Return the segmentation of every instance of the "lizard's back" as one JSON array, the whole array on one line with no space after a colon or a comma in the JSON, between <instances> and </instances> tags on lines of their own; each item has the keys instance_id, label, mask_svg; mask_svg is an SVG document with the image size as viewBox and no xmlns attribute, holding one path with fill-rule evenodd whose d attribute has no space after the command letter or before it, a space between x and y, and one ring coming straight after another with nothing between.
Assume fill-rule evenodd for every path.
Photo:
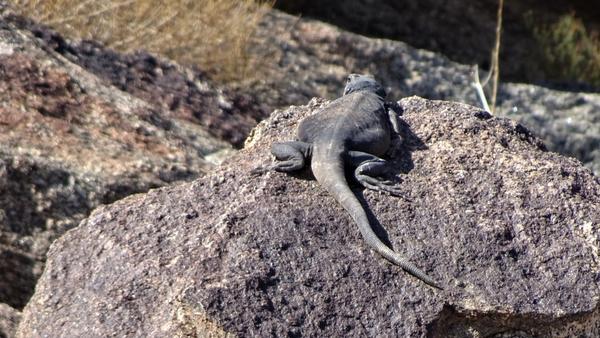
<instances>
[{"instance_id":1,"label":"lizard's back","mask_svg":"<svg viewBox=\"0 0 600 338\"><path fill-rule=\"evenodd\" d=\"M298 137L300 141L310 143L314 145L325 144L336 147L342 147L346 150L351 150L367 152L376 155L381 155L389 148L390 128L383 98L371 92L360 91L345 95L333 101L316 114L306 118L300 124L298 130Z\"/></svg>"}]
</instances>

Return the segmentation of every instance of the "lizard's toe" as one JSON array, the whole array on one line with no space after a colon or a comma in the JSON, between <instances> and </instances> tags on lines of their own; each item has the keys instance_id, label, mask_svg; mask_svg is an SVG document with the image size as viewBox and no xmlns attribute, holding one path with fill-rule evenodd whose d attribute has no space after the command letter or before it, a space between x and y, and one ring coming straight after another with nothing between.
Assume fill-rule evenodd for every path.
<instances>
[{"instance_id":1,"label":"lizard's toe","mask_svg":"<svg viewBox=\"0 0 600 338\"><path fill-rule=\"evenodd\" d=\"M402 196L402 191L398 184L390 180L386 180L378 178L365 175L356 175L357 180L366 188L369 189L388 193L395 196Z\"/></svg>"},{"instance_id":2,"label":"lizard's toe","mask_svg":"<svg viewBox=\"0 0 600 338\"><path fill-rule=\"evenodd\" d=\"M372 177L365 175L358 174L360 175L356 175L356 178L359 182L362 185L366 188L373 190L380 190L379 183L378 185L379 181L378 180Z\"/></svg>"}]
</instances>

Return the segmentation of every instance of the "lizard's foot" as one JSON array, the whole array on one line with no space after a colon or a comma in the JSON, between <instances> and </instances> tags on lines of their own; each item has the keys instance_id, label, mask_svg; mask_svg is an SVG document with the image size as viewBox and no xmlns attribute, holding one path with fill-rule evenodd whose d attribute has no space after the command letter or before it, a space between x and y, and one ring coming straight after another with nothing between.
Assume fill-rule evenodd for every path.
<instances>
[{"instance_id":1,"label":"lizard's foot","mask_svg":"<svg viewBox=\"0 0 600 338\"><path fill-rule=\"evenodd\" d=\"M359 183L366 188L373 190L385 192L395 196L402 196L402 192L399 186L390 180L383 178L383 175L388 174L388 166L387 162L381 159L379 159L361 163L355 170L354 174Z\"/></svg>"},{"instance_id":2,"label":"lizard's foot","mask_svg":"<svg viewBox=\"0 0 600 338\"><path fill-rule=\"evenodd\" d=\"M301 161L297 159L292 159L288 160L277 162L272 165L268 168L279 172L290 172L299 170L303 168L304 166L304 161Z\"/></svg>"},{"instance_id":3,"label":"lizard's foot","mask_svg":"<svg viewBox=\"0 0 600 338\"><path fill-rule=\"evenodd\" d=\"M274 143L272 146L271 153L275 156L278 161L271 165L269 169L281 172L290 172L302 169L305 165L305 158L309 156L310 150L310 145L302 142L286 142L284 143Z\"/></svg>"}]
</instances>

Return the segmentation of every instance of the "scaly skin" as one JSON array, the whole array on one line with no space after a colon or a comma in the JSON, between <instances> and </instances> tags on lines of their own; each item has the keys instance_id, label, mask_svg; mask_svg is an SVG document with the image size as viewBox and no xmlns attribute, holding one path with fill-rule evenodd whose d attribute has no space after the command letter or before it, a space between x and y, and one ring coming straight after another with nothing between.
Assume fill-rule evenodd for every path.
<instances>
[{"instance_id":1,"label":"scaly skin","mask_svg":"<svg viewBox=\"0 0 600 338\"><path fill-rule=\"evenodd\" d=\"M381 158L390 146L392 130L397 131L396 116L393 110L388 111L387 106L384 100L386 95L381 85L369 76L351 74L349 78L343 96L332 102L318 113L303 120L298 127L298 141L272 144L272 152L278 161L271 168L277 171L288 172L302 169L310 158L311 169L316 179L347 211L357 225L367 245L387 259L431 286L442 289L440 285L400 254L392 250L382 242L374 232L368 220L366 212L349 186L345 176L345 166L355 167L354 176L364 187L399 195L399 190L391 182L380 178L389 171L386 162Z\"/></svg>"}]
</instances>

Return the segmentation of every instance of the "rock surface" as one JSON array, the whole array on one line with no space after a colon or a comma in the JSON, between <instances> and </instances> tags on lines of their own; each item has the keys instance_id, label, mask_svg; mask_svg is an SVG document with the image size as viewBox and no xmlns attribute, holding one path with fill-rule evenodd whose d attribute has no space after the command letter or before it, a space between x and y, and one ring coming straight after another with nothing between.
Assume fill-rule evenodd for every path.
<instances>
[{"instance_id":1,"label":"rock surface","mask_svg":"<svg viewBox=\"0 0 600 338\"><path fill-rule=\"evenodd\" d=\"M600 247L600 180L576 161L544 150L542 145L525 127L466 105L411 97L399 101L405 112L401 135L404 141L392 161L402 181L403 199L355 188L380 223L380 234L446 287L445 291L434 290L367 249L349 217L307 173L294 176L271 172L253 176L249 170L270 162L269 147L273 141L292 140L297 121L317 111L324 101L314 100L308 105L276 112L256 128L244 149L213 172L193 182L156 189L97 208L83 223L54 242L48 254L48 264L26 309L16 336L156 337L175 336L295 336L526 337L598 336L600 332L600 271L598 254Z\"/></svg>"},{"instance_id":2,"label":"rock surface","mask_svg":"<svg viewBox=\"0 0 600 338\"><path fill-rule=\"evenodd\" d=\"M198 123L169 112L153 102L140 99L117 89L108 82L67 59L49 47L45 41L35 38L29 31L20 29L0 15L0 301L18 309L23 307L33 292L36 280L42 270L46 252L51 242L67 230L74 227L98 205L112 202L125 196L178 181L192 180L233 151L231 145L216 138ZM211 92L211 96L218 97L218 92Z\"/></svg>"},{"instance_id":3,"label":"rock surface","mask_svg":"<svg viewBox=\"0 0 600 338\"><path fill-rule=\"evenodd\" d=\"M13 337L16 333L17 326L20 320L21 313L6 304L0 303L0 338L4 338Z\"/></svg>"},{"instance_id":4,"label":"rock surface","mask_svg":"<svg viewBox=\"0 0 600 338\"><path fill-rule=\"evenodd\" d=\"M479 101L471 84L473 80L472 67L453 62L439 54L414 48L402 42L370 38L346 32L328 24L291 16L274 10L266 17L259 30L260 43L255 44L260 48L271 46L270 56L275 60L263 70L266 74L262 83L252 85L253 90L263 103L275 108L304 104L313 97L335 98L341 93L347 73L351 72L372 74L391 88L390 92L397 98L416 95L432 99L457 101L479 106ZM505 83L499 89L497 114L511 117L524 124L543 139L552 151L578 158L600 175L600 106L600 94L584 94L552 90L532 85Z\"/></svg>"},{"instance_id":5,"label":"rock surface","mask_svg":"<svg viewBox=\"0 0 600 338\"><path fill-rule=\"evenodd\" d=\"M43 41L44 48L57 53L108 83L133 96L160 108L164 116L173 119L189 121L200 125L213 136L239 147L253 127L271 111L258 103L249 90L233 91L213 85L200 71L182 67L172 62L142 51L130 54L118 53L94 41L70 41L47 27L18 16L9 16L10 21L19 27L28 31Z\"/></svg>"}]
</instances>

